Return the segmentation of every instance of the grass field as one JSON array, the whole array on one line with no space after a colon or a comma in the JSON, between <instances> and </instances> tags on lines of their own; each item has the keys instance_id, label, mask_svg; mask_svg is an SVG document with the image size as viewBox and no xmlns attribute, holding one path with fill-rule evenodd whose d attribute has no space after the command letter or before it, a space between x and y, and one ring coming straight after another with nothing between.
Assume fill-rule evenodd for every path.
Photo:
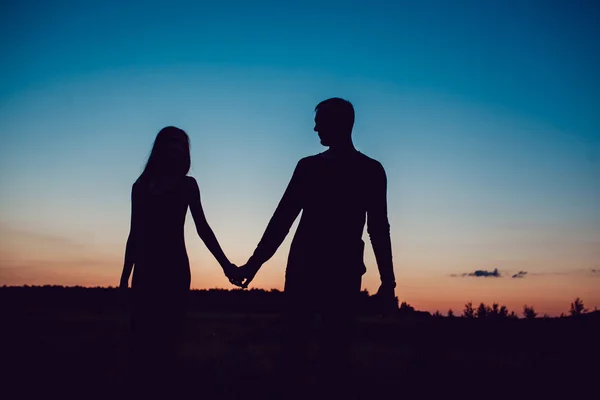
<instances>
[{"instance_id":1,"label":"grass field","mask_svg":"<svg viewBox=\"0 0 600 400\"><path fill-rule=\"evenodd\" d=\"M361 317L357 329L354 375L348 379L355 383L357 398L536 398L594 398L583 394L591 389L597 393L600 377L600 323L596 315L579 319L568 318L494 321L438 318L425 319ZM9 398L115 397L122 392L127 370L127 314L125 310L50 309L42 300L25 308L3 299L2 358L2 392L10 394ZM280 398L273 382L277 368L279 322L278 315L190 312L180 374L188 398Z\"/></svg>"}]
</instances>

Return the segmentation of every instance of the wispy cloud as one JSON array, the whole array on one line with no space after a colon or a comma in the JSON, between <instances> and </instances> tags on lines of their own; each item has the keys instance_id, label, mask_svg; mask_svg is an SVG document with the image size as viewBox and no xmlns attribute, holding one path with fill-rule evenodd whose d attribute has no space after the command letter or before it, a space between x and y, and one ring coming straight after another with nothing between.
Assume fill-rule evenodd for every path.
<instances>
[{"instance_id":1,"label":"wispy cloud","mask_svg":"<svg viewBox=\"0 0 600 400\"><path fill-rule=\"evenodd\" d=\"M567 271L531 272L522 270L514 273L506 273L508 272L501 273L497 268L492 271L486 270L477 270L471 273L451 274L450 277L489 277L500 278L509 277L512 279L522 279L526 277L537 276L577 276L591 275L600 277L600 268L592 268L588 269L579 269Z\"/></svg>"},{"instance_id":2,"label":"wispy cloud","mask_svg":"<svg viewBox=\"0 0 600 400\"><path fill-rule=\"evenodd\" d=\"M122 261L122 255L106 251L89 243L85 242L86 237L73 239L68 237L16 228L0 222L0 284L93 284L99 282L112 284L114 277L118 275Z\"/></svg>"},{"instance_id":3,"label":"wispy cloud","mask_svg":"<svg viewBox=\"0 0 600 400\"><path fill-rule=\"evenodd\" d=\"M486 277L484 278L491 277L498 278L502 276L498 269L496 267L493 271L483 270L477 270L473 272L469 273L456 274L452 274L451 277Z\"/></svg>"},{"instance_id":4,"label":"wispy cloud","mask_svg":"<svg viewBox=\"0 0 600 400\"><path fill-rule=\"evenodd\" d=\"M61 259L51 260L3 260L0 264L0 285L45 284L86 285L114 285L121 269L118 257L97 254L98 258L93 256L77 258L66 257Z\"/></svg>"},{"instance_id":5,"label":"wispy cloud","mask_svg":"<svg viewBox=\"0 0 600 400\"><path fill-rule=\"evenodd\" d=\"M31 243L37 245L60 246L65 246L82 248L86 246L84 243L62 236L51 234L32 231L13 227L3 223L0 223L0 238L4 244L8 244L10 241L24 243Z\"/></svg>"},{"instance_id":6,"label":"wispy cloud","mask_svg":"<svg viewBox=\"0 0 600 400\"><path fill-rule=\"evenodd\" d=\"M512 275L512 278L523 278L529 273L526 271L520 271L517 273Z\"/></svg>"}]
</instances>

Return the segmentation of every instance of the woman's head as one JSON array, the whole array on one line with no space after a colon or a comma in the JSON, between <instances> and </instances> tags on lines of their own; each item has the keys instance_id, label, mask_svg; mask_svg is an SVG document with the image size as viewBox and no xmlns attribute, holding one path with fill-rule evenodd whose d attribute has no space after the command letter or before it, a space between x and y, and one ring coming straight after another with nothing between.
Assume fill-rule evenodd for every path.
<instances>
[{"instance_id":1,"label":"woman's head","mask_svg":"<svg viewBox=\"0 0 600 400\"><path fill-rule=\"evenodd\" d=\"M188 135L182 130L173 126L169 126L162 129L158 134L156 138L150 155L142 176L151 177L163 177L174 178L186 176L189 171L191 165L190 150L190 143Z\"/></svg>"}]
</instances>

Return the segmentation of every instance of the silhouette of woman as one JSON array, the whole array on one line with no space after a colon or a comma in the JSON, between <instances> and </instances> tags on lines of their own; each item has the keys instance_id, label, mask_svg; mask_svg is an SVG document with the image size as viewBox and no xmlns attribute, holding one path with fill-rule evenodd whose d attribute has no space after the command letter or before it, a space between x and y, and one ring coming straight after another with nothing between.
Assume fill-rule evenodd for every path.
<instances>
[{"instance_id":1,"label":"silhouette of woman","mask_svg":"<svg viewBox=\"0 0 600 400\"><path fill-rule=\"evenodd\" d=\"M134 387L154 390L155 386L167 381L167 371L174 371L175 356L183 337L188 292L190 287L190 267L184 239L184 225L188 207L191 211L199 236L224 270L231 283L241 284L236 274L237 268L227 259L205 217L201 203L199 189L195 179L187 175L191 165L189 137L183 130L175 127L165 127L158 133L144 171L133 185L131 198L132 206L130 231L126 246L124 265L119 288L126 289L132 269L131 359Z\"/></svg>"}]
</instances>

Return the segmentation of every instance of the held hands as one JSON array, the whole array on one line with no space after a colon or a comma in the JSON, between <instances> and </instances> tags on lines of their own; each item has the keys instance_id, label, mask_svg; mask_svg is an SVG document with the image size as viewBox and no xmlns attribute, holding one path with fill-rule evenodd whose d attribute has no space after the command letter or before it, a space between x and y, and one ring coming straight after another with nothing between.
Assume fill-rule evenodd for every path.
<instances>
[{"instance_id":1,"label":"held hands","mask_svg":"<svg viewBox=\"0 0 600 400\"><path fill-rule=\"evenodd\" d=\"M242 285L240 286L244 289L247 288L254 278L260 267L260 265L256 265L251 263L248 263L239 268L241 274L245 279Z\"/></svg>"},{"instance_id":2,"label":"held hands","mask_svg":"<svg viewBox=\"0 0 600 400\"><path fill-rule=\"evenodd\" d=\"M224 264L223 269L225 274L228 279L229 279L230 283L236 286L242 287L242 283L243 279L242 275L240 273L240 268L236 265L232 263L229 263L225 265Z\"/></svg>"},{"instance_id":3,"label":"held hands","mask_svg":"<svg viewBox=\"0 0 600 400\"><path fill-rule=\"evenodd\" d=\"M238 268L235 264L230 263L228 266L224 267L225 274L231 283L236 286L240 287L244 289L247 288L254 278L260 266L248 263Z\"/></svg>"}]
</instances>

